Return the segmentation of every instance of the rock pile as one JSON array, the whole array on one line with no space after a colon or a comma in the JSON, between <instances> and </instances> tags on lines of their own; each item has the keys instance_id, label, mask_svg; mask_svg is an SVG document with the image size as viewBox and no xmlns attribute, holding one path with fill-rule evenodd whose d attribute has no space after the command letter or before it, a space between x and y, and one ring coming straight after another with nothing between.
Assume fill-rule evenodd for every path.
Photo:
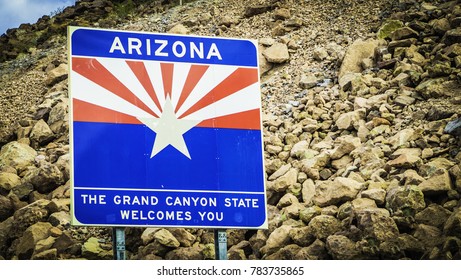
<instances>
[{"instance_id":1,"label":"rock pile","mask_svg":"<svg viewBox=\"0 0 461 280\"><path fill-rule=\"evenodd\" d=\"M231 0L224 3L202 0L156 13L149 12L150 6L139 7L139 17L131 17L114 27L120 29L251 38L259 39L267 194L269 223L268 230L228 230L228 257L234 259L461 259L461 156L458 135L447 134L446 125L460 116L461 46L461 1L434 1L430 3L412 0L388 1L295 1ZM105 228L69 227L69 181L68 108L66 61L64 50L57 39L51 50L33 53L15 62L28 61L29 69L13 67L14 62L2 63L10 72L2 72L0 98L4 117L0 131L0 256L6 259L67 259L71 258L112 259L110 231ZM126 233L128 254L131 259L214 259L213 233L205 229L127 228ZM110 11L112 3L101 10Z\"/></svg>"}]
</instances>

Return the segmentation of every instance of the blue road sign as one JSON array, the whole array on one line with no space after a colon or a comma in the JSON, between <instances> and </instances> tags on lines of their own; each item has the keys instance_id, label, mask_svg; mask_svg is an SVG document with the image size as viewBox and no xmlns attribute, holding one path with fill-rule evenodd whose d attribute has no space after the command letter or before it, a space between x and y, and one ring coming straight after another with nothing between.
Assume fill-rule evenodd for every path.
<instances>
[{"instance_id":1,"label":"blue road sign","mask_svg":"<svg viewBox=\"0 0 461 280\"><path fill-rule=\"evenodd\" d=\"M70 71L71 128L72 224L94 226L142 226L236 228L267 228L259 79L257 43L251 40L120 31L70 27L68 32Z\"/></svg>"}]
</instances>

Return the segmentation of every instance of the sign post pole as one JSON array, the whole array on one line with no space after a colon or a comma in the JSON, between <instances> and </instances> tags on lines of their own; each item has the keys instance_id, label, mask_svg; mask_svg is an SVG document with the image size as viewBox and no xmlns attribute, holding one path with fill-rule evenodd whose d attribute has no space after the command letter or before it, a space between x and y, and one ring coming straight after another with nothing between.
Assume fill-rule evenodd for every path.
<instances>
[{"instance_id":1,"label":"sign post pole","mask_svg":"<svg viewBox=\"0 0 461 280\"><path fill-rule=\"evenodd\" d=\"M116 227L115 226L112 230L113 245L114 259L115 260L124 260L126 259L125 250L125 233L124 228Z\"/></svg>"},{"instance_id":2,"label":"sign post pole","mask_svg":"<svg viewBox=\"0 0 461 280\"><path fill-rule=\"evenodd\" d=\"M227 235L226 230L220 229L215 229L214 232L215 252L215 256L216 260L227 260Z\"/></svg>"}]
</instances>

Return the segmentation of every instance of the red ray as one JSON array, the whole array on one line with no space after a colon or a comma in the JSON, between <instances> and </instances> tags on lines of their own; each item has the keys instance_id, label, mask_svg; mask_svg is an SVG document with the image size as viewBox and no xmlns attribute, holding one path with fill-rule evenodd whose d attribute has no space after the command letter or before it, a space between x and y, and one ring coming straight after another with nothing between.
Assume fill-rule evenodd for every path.
<instances>
[{"instance_id":1,"label":"red ray","mask_svg":"<svg viewBox=\"0 0 461 280\"><path fill-rule=\"evenodd\" d=\"M192 65L190 69L182 91L176 107L175 111L176 113L188 97L197 84L205 73L209 67L210 66L202 65Z\"/></svg>"},{"instance_id":2,"label":"red ray","mask_svg":"<svg viewBox=\"0 0 461 280\"><path fill-rule=\"evenodd\" d=\"M171 100L172 85L173 75L174 64L168 63L161 63L161 70L164 88L165 96L165 98L169 96Z\"/></svg>"},{"instance_id":3,"label":"red ray","mask_svg":"<svg viewBox=\"0 0 461 280\"><path fill-rule=\"evenodd\" d=\"M205 107L230 95L258 81L258 69L250 68L239 68L230 75L223 81L208 93L200 100L178 118L182 118Z\"/></svg>"},{"instance_id":4,"label":"red ray","mask_svg":"<svg viewBox=\"0 0 461 280\"><path fill-rule=\"evenodd\" d=\"M159 110L162 111L162 108L159 101L157 97L149 76L145 67L144 63L139 61L126 61L127 64L131 69L146 91L152 99L156 105Z\"/></svg>"},{"instance_id":5,"label":"red ray","mask_svg":"<svg viewBox=\"0 0 461 280\"><path fill-rule=\"evenodd\" d=\"M201 122L196 126L200 127L208 127L213 128L217 127L222 128L247 129L260 130L261 126L260 114L259 109L251 110L234 114L224 116L212 119L205 120Z\"/></svg>"},{"instance_id":6,"label":"red ray","mask_svg":"<svg viewBox=\"0 0 461 280\"><path fill-rule=\"evenodd\" d=\"M134 105L153 115L154 116L159 117L149 108L124 85L111 73L100 63L96 59L92 58L84 58L72 57L72 70L78 73L88 79L101 86L120 97Z\"/></svg>"},{"instance_id":7,"label":"red ray","mask_svg":"<svg viewBox=\"0 0 461 280\"><path fill-rule=\"evenodd\" d=\"M73 121L90 122L115 123L134 124L141 124L135 117L105 108L83 101L77 99L73 99Z\"/></svg>"}]
</instances>

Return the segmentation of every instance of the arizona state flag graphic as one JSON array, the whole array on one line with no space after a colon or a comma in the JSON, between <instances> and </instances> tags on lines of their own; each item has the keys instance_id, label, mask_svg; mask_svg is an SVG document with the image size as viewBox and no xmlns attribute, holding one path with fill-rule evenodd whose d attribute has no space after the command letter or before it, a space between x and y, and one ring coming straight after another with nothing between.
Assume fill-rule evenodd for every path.
<instances>
[{"instance_id":1,"label":"arizona state flag graphic","mask_svg":"<svg viewBox=\"0 0 461 280\"><path fill-rule=\"evenodd\" d=\"M112 225L231 228L267 228L261 123L261 104L256 42L248 40L118 31L70 27L68 32L70 76L72 175L72 212L74 225Z\"/></svg>"}]
</instances>

